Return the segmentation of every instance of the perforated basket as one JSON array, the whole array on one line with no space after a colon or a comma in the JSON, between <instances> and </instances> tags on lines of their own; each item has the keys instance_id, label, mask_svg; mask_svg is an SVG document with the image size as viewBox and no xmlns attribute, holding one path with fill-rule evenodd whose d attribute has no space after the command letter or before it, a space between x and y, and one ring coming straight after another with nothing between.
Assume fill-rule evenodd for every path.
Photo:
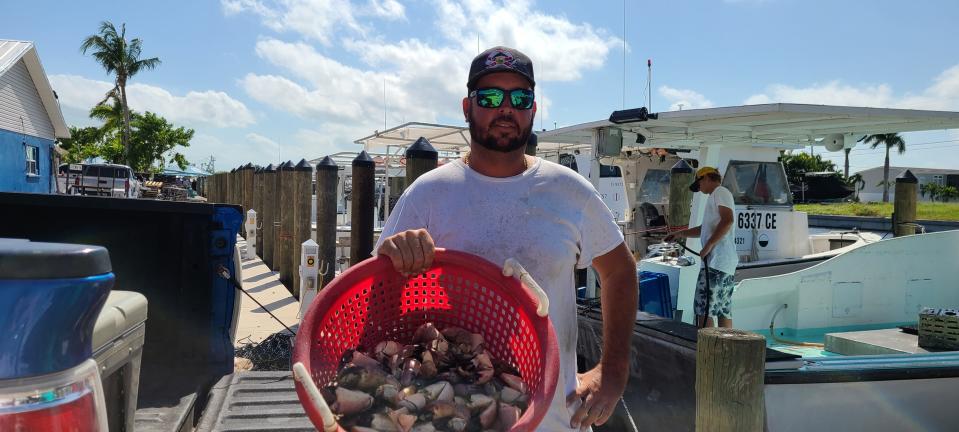
<instances>
[{"instance_id":1,"label":"perforated basket","mask_svg":"<svg viewBox=\"0 0 959 432\"><path fill-rule=\"evenodd\" d=\"M320 387L334 381L341 357L348 348L370 349L383 339L409 343L416 328L429 321L440 327L457 326L484 336L489 354L517 368L530 390L529 406L512 430L517 431L533 430L542 420L548 409L557 384L559 364L558 343L549 317L537 315L538 300L526 285L516 278L504 276L502 268L473 255L449 250L437 250L433 265L426 273L407 278L395 271L388 257L372 258L352 267L335 279L319 293L302 320L294 345L293 358L297 394L311 420L321 431L343 430L337 426L324 425L323 405L315 400L322 399L310 383L301 383L302 375L297 375L297 368Z\"/></svg>"}]
</instances>

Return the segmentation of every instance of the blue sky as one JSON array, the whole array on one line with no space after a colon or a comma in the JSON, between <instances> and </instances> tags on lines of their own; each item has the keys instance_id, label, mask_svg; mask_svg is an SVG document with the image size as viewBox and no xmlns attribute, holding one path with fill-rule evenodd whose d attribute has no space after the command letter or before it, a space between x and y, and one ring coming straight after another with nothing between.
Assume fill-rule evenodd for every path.
<instances>
[{"instance_id":1,"label":"blue sky","mask_svg":"<svg viewBox=\"0 0 959 432\"><path fill-rule=\"evenodd\" d=\"M502 44L518 47L532 57L537 72L540 109L537 130L598 120L623 107L625 59L625 105L643 106L647 57L653 60L652 111L765 102L797 102L860 106L924 108L959 111L959 31L955 27L959 2L749 0L661 2L633 1L622 1L348 0L97 1L60 2L37 0L7 3L0 38L34 41L70 125L87 125L86 112L110 86L110 78L78 48L83 37L95 32L101 20L126 23L129 35L144 39L144 55L160 57L162 66L135 77L129 91L133 109L154 111L197 132L187 156L196 163L213 155L220 169L251 162L263 165L281 159L313 158L358 147L352 141L384 127L384 107L389 127L405 121L430 121L463 125L458 103L464 94L468 64L477 49ZM907 135L908 152L891 157L894 165L959 168L959 130ZM883 164L881 150L854 149L851 163L853 171ZM841 153L828 155L841 164Z\"/></svg>"}]
</instances>

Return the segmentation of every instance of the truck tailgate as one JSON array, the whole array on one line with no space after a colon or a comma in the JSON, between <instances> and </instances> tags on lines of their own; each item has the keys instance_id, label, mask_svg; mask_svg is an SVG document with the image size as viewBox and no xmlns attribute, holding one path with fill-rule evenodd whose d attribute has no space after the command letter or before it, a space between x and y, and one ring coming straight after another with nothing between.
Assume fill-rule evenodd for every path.
<instances>
[{"instance_id":1,"label":"truck tailgate","mask_svg":"<svg viewBox=\"0 0 959 432\"><path fill-rule=\"evenodd\" d=\"M294 389L294 381L290 371L246 371L225 376L211 388L206 408L195 430L197 432L262 431L266 432L279 431L312 431L316 430L306 415Z\"/></svg>"}]
</instances>

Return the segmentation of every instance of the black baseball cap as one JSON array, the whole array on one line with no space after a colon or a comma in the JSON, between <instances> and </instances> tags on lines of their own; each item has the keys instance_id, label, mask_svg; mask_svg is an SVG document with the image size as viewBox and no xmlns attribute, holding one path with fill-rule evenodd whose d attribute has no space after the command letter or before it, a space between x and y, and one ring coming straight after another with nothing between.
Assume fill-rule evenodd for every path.
<instances>
[{"instance_id":1,"label":"black baseball cap","mask_svg":"<svg viewBox=\"0 0 959 432\"><path fill-rule=\"evenodd\" d=\"M468 90L473 90L478 80L482 77L491 73L500 72L513 72L521 75L530 82L531 87L535 87L535 83L532 63L528 56L515 49L501 46L496 46L481 53L474 58L471 64L467 85Z\"/></svg>"}]
</instances>

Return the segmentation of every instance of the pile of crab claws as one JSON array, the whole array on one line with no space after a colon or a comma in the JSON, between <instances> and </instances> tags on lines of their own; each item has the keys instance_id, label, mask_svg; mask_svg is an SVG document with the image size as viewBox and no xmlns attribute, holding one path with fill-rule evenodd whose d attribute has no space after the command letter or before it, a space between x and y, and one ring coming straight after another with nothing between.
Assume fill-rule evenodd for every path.
<instances>
[{"instance_id":1,"label":"pile of crab claws","mask_svg":"<svg viewBox=\"0 0 959 432\"><path fill-rule=\"evenodd\" d=\"M446 431L461 432L510 430L520 418L529 401L529 387L514 367L490 355L483 336L458 327L447 327L441 330L430 322L415 329L410 346L393 341L381 341L369 352L359 349L347 350L342 357L335 383L321 389L321 393L333 410L340 425L348 431L427 432Z\"/></svg>"}]
</instances>

